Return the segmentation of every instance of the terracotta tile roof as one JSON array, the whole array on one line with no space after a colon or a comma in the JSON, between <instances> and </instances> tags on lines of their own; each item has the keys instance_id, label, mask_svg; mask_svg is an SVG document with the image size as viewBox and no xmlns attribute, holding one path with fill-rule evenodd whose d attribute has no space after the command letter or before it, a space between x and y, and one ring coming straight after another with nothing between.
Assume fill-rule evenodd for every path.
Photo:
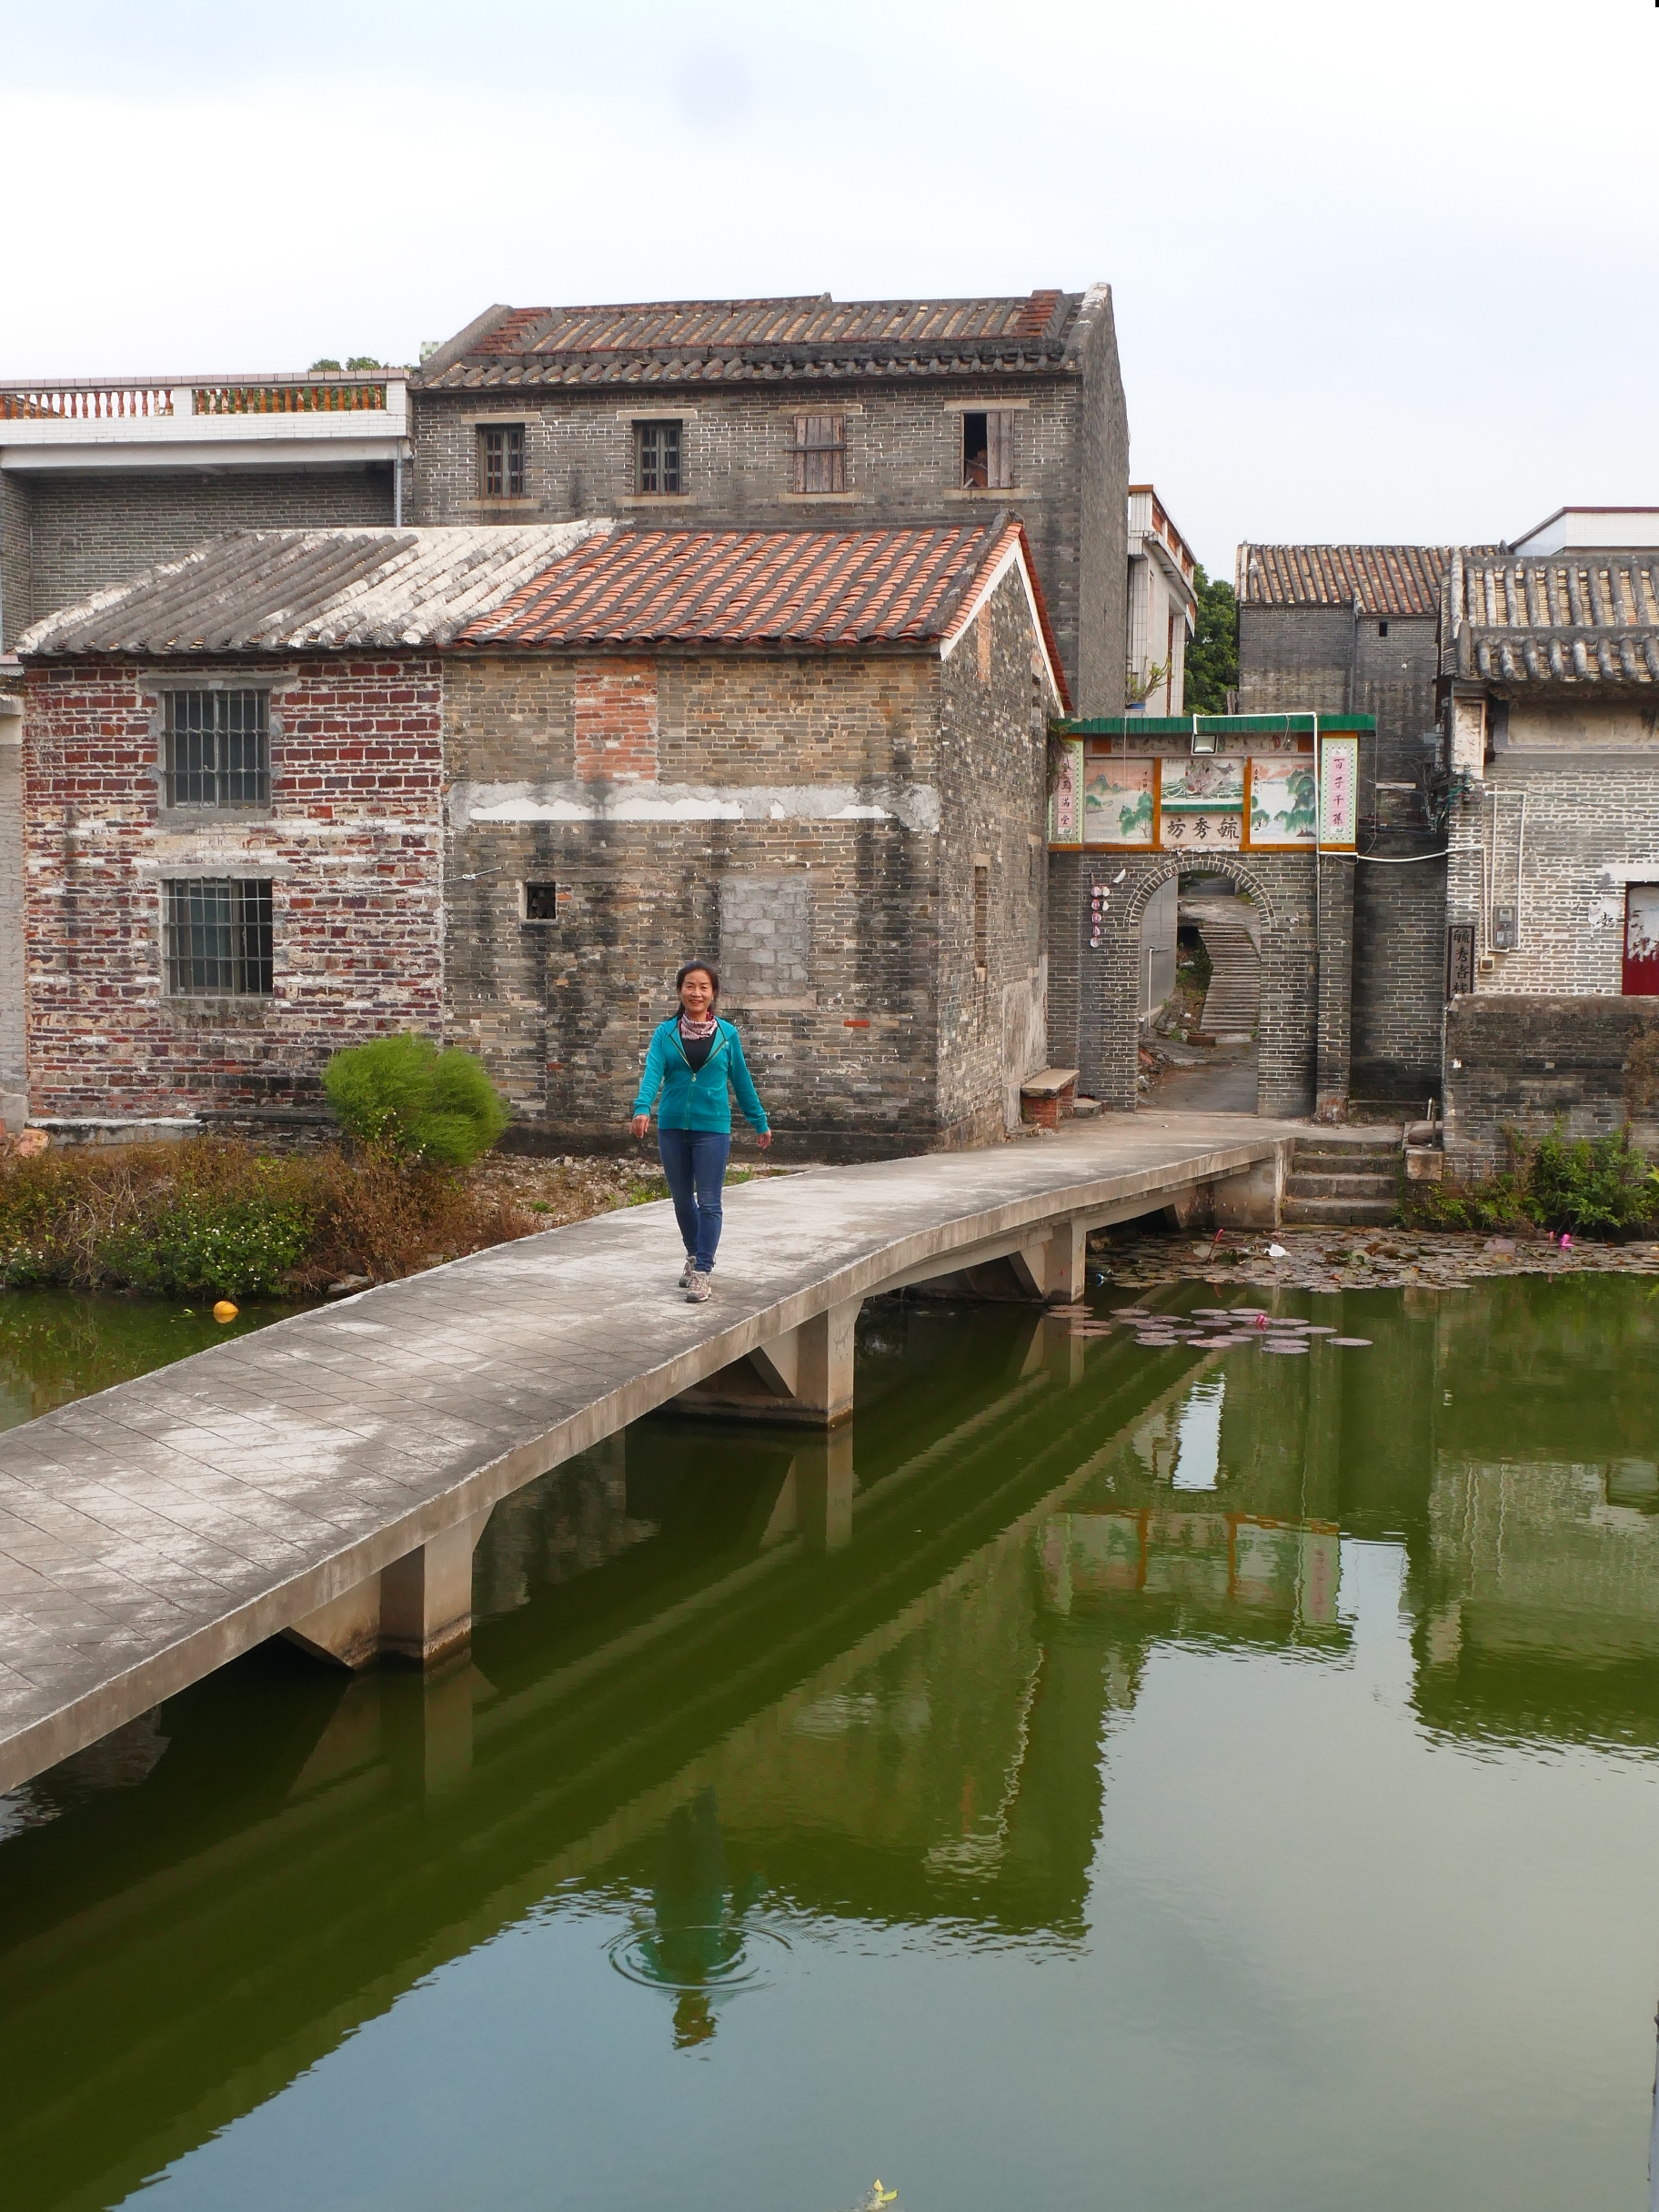
<instances>
[{"instance_id":1,"label":"terracotta tile roof","mask_svg":"<svg viewBox=\"0 0 1659 2212\"><path fill-rule=\"evenodd\" d=\"M1434 617L1439 609L1441 587L1451 548L1443 546L1394 545L1242 545L1238 548L1234 586L1241 605L1287 607L1324 606L1352 608L1357 597L1363 614Z\"/></svg>"},{"instance_id":2,"label":"terracotta tile roof","mask_svg":"<svg viewBox=\"0 0 1659 2212\"><path fill-rule=\"evenodd\" d=\"M1650 690L1659 686L1659 551L1574 553L1529 558L1476 549L1453 549L1448 564L1441 620L1442 673L1510 687L1565 686Z\"/></svg>"},{"instance_id":3,"label":"terracotta tile roof","mask_svg":"<svg viewBox=\"0 0 1659 2212\"><path fill-rule=\"evenodd\" d=\"M429 391L565 384L680 384L812 378L1056 371L1067 365L1085 295L1044 288L1021 297L835 303L828 296L499 310L494 322L445 346L416 382Z\"/></svg>"},{"instance_id":4,"label":"terracotta tile roof","mask_svg":"<svg viewBox=\"0 0 1659 2212\"><path fill-rule=\"evenodd\" d=\"M24 633L17 645L21 655L132 654L148 657L307 648L441 645L575 546L613 528L603 520L551 525L363 530L342 528L236 531L210 539L177 560L158 564L135 579L55 613Z\"/></svg>"},{"instance_id":5,"label":"terracotta tile roof","mask_svg":"<svg viewBox=\"0 0 1659 2212\"><path fill-rule=\"evenodd\" d=\"M836 645L920 643L944 636L963 594L1002 538L1006 517L989 525L858 530L628 530L578 548L464 631L462 641L558 645L654 641Z\"/></svg>"}]
</instances>

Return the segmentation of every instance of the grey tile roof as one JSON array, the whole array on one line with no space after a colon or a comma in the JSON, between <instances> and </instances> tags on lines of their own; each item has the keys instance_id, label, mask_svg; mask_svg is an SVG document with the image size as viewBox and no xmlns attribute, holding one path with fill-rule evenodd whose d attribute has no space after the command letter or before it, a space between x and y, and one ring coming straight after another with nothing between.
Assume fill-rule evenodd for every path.
<instances>
[{"instance_id":1,"label":"grey tile roof","mask_svg":"<svg viewBox=\"0 0 1659 2212\"><path fill-rule=\"evenodd\" d=\"M590 384L678 385L1003 373L1053 373L1069 366L1084 335L1086 294L1040 289L1021 297L835 303L828 297L492 310L440 349L414 381L426 391Z\"/></svg>"},{"instance_id":2,"label":"grey tile roof","mask_svg":"<svg viewBox=\"0 0 1659 2212\"><path fill-rule=\"evenodd\" d=\"M1357 598L1362 612L1372 615L1434 617L1439 612L1441 588L1451 549L1445 546L1328 544L1310 545L1242 545L1237 551L1235 589L1241 605L1283 607L1352 607Z\"/></svg>"},{"instance_id":3,"label":"grey tile roof","mask_svg":"<svg viewBox=\"0 0 1659 2212\"><path fill-rule=\"evenodd\" d=\"M1659 551L1574 553L1534 558L1454 548L1447 567L1441 621L1442 674L1509 687L1594 685L1611 689L1659 688Z\"/></svg>"},{"instance_id":4,"label":"grey tile roof","mask_svg":"<svg viewBox=\"0 0 1659 2212\"><path fill-rule=\"evenodd\" d=\"M127 582L51 615L24 633L16 647L21 657L117 653L156 656L330 648L443 645L581 542L615 527L608 519L550 525L381 529L243 530L215 538Z\"/></svg>"}]
</instances>

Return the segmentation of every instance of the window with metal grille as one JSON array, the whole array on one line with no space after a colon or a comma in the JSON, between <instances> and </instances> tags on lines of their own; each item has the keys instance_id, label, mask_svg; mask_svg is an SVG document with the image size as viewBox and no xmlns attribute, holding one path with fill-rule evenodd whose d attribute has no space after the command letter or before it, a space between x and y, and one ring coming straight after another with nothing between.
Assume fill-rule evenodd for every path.
<instances>
[{"instance_id":1,"label":"window with metal grille","mask_svg":"<svg viewBox=\"0 0 1659 2212\"><path fill-rule=\"evenodd\" d=\"M273 988L272 886L269 880L229 879L192 879L164 882L166 992L171 996L245 996L270 994Z\"/></svg>"},{"instance_id":2,"label":"window with metal grille","mask_svg":"<svg viewBox=\"0 0 1659 2212\"><path fill-rule=\"evenodd\" d=\"M261 691L200 691L168 693L166 702L166 797L167 806L249 807L269 803L268 694Z\"/></svg>"},{"instance_id":3,"label":"window with metal grille","mask_svg":"<svg viewBox=\"0 0 1659 2212\"><path fill-rule=\"evenodd\" d=\"M557 884L552 880L527 881L522 885L524 920L531 922L555 922L558 920Z\"/></svg>"},{"instance_id":4,"label":"window with metal grille","mask_svg":"<svg viewBox=\"0 0 1659 2212\"><path fill-rule=\"evenodd\" d=\"M845 490L845 417L838 415L806 415L795 417L795 447L793 455L793 490L798 494L819 493L840 493Z\"/></svg>"},{"instance_id":5,"label":"window with metal grille","mask_svg":"<svg viewBox=\"0 0 1659 2212\"><path fill-rule=\"evenodd\" d=\"M681 424L679 420L644 421L636 425L636 489L642 494L680 494L683 488L681 449Z\"/></svg>"},{"instance_id":6,"label":"window with metal grille","mask_svg":"<svg viewBox=\"0 0 1659 2212\"><path fill-rule=\"evenodd\" d=\"M486 428L481 431L483 495L487 499L525 497L524 430L521 425Z\"/></svg>"},{"instance_id":7,"label":"window with metal grille","mask_svg":"<svg viewBox=\"0 0 1659 2212\"><path fill-rule=\"evenodd\" d=\"M1011 488L1015 482L1014 448L1015 410L965 411L962 416L962 485L964 488Z\"/></svg>"},{"instance_id":8,"label":"window with metal grille","mask_svg":"<svg viewBox=\"0 0 1659 2212\"><path fill-rule=\"evenodd\" d=\"M976 862L973 869L973 946L975 969L982 974L988 967L990 910L990 862Z\"/></svg>"}]
</instances>

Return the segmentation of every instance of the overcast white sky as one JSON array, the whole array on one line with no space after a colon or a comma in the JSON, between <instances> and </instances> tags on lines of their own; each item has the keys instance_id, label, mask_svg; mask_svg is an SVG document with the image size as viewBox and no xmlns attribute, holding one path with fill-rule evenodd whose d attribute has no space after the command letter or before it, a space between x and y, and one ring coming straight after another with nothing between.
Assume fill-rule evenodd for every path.
<instances>
[{"instance_id":1,"label":"overcast white sky","mask_svg":"<svg viewBox=\"0 0 1659 2212\"><path fill-rule=\"evenodd\" d=\"M0 375L275 369L357 351L405 361L491 304L832 291L837 297L956 295L1112 283L1137 476L1153 478L1206 565L1228 574L1238 538L1468 539L1513 536L1566 500L1659 503L1658 10L1647 0L1396 0L1365 10L1333 0L1150 5L861 0L796 12L754 0L603 8L556 0L239 8L180 0L79 0L71 11L0 0L0 134L13 192L0 304Z\"/></svg>"}]
</instances>

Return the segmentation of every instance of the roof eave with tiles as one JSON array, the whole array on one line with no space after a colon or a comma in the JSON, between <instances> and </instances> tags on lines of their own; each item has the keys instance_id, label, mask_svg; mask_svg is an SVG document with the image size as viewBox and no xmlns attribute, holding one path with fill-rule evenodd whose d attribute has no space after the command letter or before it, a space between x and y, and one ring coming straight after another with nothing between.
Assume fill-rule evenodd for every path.
<instances>
[{"instance_id":1,"label":"roof eave with tiles","mask_svg":"<svg viewBox=\"0 0 1659 2212\"><path fill-rule=\"evenodd\" d=\"M646 304L611 308L521 309L508 312L460 355L417 382L427 393L580 385L702 386L725 383L1057 375L1075 372L1081 364L1080 323L1085 295L1047 290L1021 298L934 302L835 303L823 299Z\"/></svg>"},{"instance_id":2,"label":"roof eave with tiles","mask_svg":"<svg viewBox=\"0 0 1659 2212\"><path fill-rule=\"evenodd\" d=\"M1443 674L1509 690L1592 688L1604 692L1651 692L1659 686L1659 551L1492 558L1454 549L1447 568L1441 619Z\"/></svg>"},{"instance_id":3,"label":"roof eave with tiles","mask_svg":"<svg viewBox=\"0 0 1659 2212\"><path fill-rule=\"evenodd\" d=\"M1425 545L1298 544L1262 545L1245 543L1238 548L1234 584L1240 604L1252 607L1355 608L1368 616L1434 618L1439 611L1441 588L1451 548Z\"/></svg>"}]
</instances>

